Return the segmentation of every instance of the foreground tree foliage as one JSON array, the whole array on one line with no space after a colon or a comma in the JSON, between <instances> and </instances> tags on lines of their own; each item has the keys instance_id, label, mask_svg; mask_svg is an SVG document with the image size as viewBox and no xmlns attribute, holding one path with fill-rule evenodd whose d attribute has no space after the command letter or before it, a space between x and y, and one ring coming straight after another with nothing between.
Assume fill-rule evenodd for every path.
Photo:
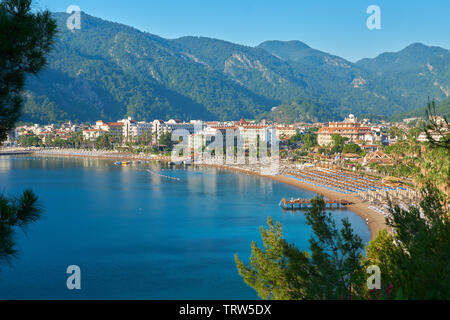
<instances>
[{"instance_id":1,"label":"foreground tree foliage","mask_svg":"<svg viewBox=\"0 0 450 320\"><path fill-rule=\"evenodd\" d=\"M46 55L51 49L56 31L56 24L48 11L33 13L31 9L31 0L1 0L0 5L0 143L6 139L7 135L21 115L23 100L22 93L24 86L26 74L36 74L47 64ZM41 209L37 202L37 198L32 191L26 190L20 197L8 198L0 194L0 262L16 253L13 236L17 228L24 228L30 223L38 219L41 213Z\"/></svg>"},{"instance_id":2,"label":"foreground tree foliage","mask_svg":"<svg viewBox=\"0 0 450 320\"><path fill-rule=\"evenodd\" d=\"M37 74L47 63L46 55L50 52L56 32L56 23L51 17L48 11L35 13L31 12L31 0L4 0L0 2L0 58L0 141L5 140L8 132L18 120L20 116L23 102L22 91L24 87L25 78L27 74Z\"/></svg>"},{"instance_id":3,"label":"foreground tree foliage","mask_svg":"<svg viewBox=\"0 0 450 320\"><path fill-rule=\"evenodd\" d=\"M428 139L431 143L431 145L437 148L442 148L450 150L450 135L447 130L448 126L448 120L445 114L442 115L442 120L438 122L438 115L436 111L436 104L434 100L432 102L428 101L427 107L427 111L428 123L426 129L426 134ZM436 134L439 138L435 138Z\"/></svg>"},{"instance_id":4,"label":"foreground tree foliage","mask_svg":"<svg viewBox=\"0 0 450 320\"><path fill-rule=\"evenodd\" d=\"M366 258L362 255L364 247L360 238L354 233L348 220L343 220L343 227L339 230L331 215L325 212L325 205L322 199L318 198L313 201L313 206L306 214L308 223L312 226L314 235L310 240L310 252L301 251L284 239L281 224L268 220L269 229L260 228L265 248L260 248L253 242L250 264L246 265L236 256L237 269L247 285L253 287L262 299L284 300L315 299L448 299L450 290L450 229L449 212L444 203L444 195L436 188L429 186L424 189L424 198L418 207L411 207L407 210L391 205L391 216L386 223L395 232L391 233L383 231L366 247ZM381 271L381 290L368 291L366 268L372 265L378 266Z\"/></svg>"},{"instance_id":5,"label":"foreground tree foliage","mask_svg":"<svg viewBox=\"0 0 450 320\"><path fill-rule=\"evenodd\" d=\"M395 292L400 292L404 298L413 299L448 299L450 292L450 227L449 212L443 204L444 195L435 188L429 186L424 189L424 198L421 202L419 207L411 207L406 211L397 206L391 206L390 211L391 215L387 220L387 224L394 229L394 234L390 234L385 231L380 232L379 236L367 247L367 263L374 264L380 266L384 286L392 285Z\"/></svg>"},{"instance_id":6,"label":"foreground tree foliage","mask_svg":"<svg viewBox=\"0 0 450 320\"><path fill-rule=\"evenodd\" d=\"M0 262L6 261L18 252L14 249L15 243L13 237L17 229L24 229L31 223L37 220L41 215L42 211L42 207L39 205L37 196L30 190L26 190L18 197L7 197L0 194Z\"/></svg>"},{"instance_id":7,"label":"foreground tree foliage","mask_svg":"<svg viewBox=\"0 0 450 320\"><path fill-rule=\"evenodd\" d=\"M353 232L350 223L347 219L342 220L343 227L339 229L331 215L325 211L325 203L322 198L315 198L311 209L306 213L307 223L313 227L314 235L310 240L310 253L300 250L283 239L282 226L278 223L274 224L272 218L268 219L269 229L260 228L264 244L264 249L259 248L256 243L252 243L252 253L248 267L236 256L235 258L239 273L247 284L255 289L262 299L284 300L321 299L353 299L362 297L365 293L364 285L365 281L364 266L361 262L361 256L364 247L361 238Z\"/></svg>"}]
</instances>

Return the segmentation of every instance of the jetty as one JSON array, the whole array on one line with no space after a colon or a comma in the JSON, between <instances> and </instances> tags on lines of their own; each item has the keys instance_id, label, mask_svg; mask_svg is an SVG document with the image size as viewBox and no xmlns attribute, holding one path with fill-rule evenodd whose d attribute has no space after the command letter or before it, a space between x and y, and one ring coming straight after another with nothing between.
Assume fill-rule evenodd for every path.
<instances>
[{"instance_id":1,"label":"jetty","mask_svg":"<svg viewBox=\"0 0 450 320\"><path fill-rule=\"evenodd\" d=\"M309 208L312 206L312 200L310 199L292 199L288 200L284 198L280 201L279 205L284 208L282 209L291 210L299 210ZM338 200L324 199L327 208L331 209L332 208L342 208L349 205L353 205L354 203L350 201L346 200Z\"/></svg>"},{"instance_id":2,"label":"jetty","mask_svg":"<svg viewBox=\"0 0 450 320\"><path fill-rule=\"evenodd\" d=\"M153 175L154 175L167 179L176 181L180 182L181 180L181 179L174 177L169 176L161 174L151 170L145 170L148 172Z\"/></svg>"}]
</instances>

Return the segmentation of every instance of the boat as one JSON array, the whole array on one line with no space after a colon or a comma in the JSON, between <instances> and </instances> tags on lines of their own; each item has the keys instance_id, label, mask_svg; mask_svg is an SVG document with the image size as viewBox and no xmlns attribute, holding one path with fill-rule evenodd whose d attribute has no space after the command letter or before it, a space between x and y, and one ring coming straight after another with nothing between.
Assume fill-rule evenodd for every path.
<instances>
[{"instance_id":1,"label":"boat","mask_svg":"<svg viewBox=\"0 0 450 320\"><path fill-rule=\"evenodd\" d=\"M134 164L133 163L132 161L117 161L119 162L115 162L114 165L122 165L122 166Z\"/></svg>"}]
</instances>

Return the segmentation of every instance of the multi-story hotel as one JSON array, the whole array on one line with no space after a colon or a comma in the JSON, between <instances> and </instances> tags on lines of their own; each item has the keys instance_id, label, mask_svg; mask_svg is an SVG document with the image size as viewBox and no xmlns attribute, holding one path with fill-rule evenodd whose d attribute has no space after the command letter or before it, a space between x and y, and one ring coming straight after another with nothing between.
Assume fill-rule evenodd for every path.
<instances>
[{"instance_id":1,"label":"multi-story hotel","mask_svg":"<svg viewBox=\"0 0 450 320\"><path fill-rule=\"evenodd\" d=\"M107 132L107 131L99 129L85 129L87 130L83 130L82 135L83 133L83 139L91 141L96 139Z\"/></svg>"},{"instance_id":2,"label":"multi-story hotel","mask_svg":"<svg viewBox=\"0 0 450 320\"><path fill-rule=\"evenodd\" d=\"M328 127L323 127L319 129L318 134L318 145L323 146L331 145L333 142L332 136L336 134L349 139L349 142L354 143L361 141L365 141L367 137L371 136L372 131L370 127L365 127L360 123L358 123L354 115L350 115L349 117L344 120L344 122L330 122Z\"/></svg>"},{"instance_id":3,"label":"multi-story hotel","mask_svg":"<svg viewBox=\"0 0 450 320\"><path fill-rule=\"evenodd\" d=\"M170 128L167 126L163 120L154 120L152 123L152 133L155 139L158 140L162 135L167 133L170 132Z\"/></svg>"},{"instance_id":4,"label":"multi-story hotel","mask_svg":"<svg viewBox=\"0 0 450 320\"><path fill-rule=\"evenodd\" d=\"M120 136L119 137L123 135L123 130L124 124L118 122L106 123L100 120L96 122L96 124L93 129L102 130L110 133L116 136Z\"/></svg>"},{"instance_id":5,"label":"multi-story hotel","mask_svg":"<svg viewBox=\"0 0 450 320\"><path fill-rule=\"evenodd\" d=\"M278 125L280 126L276 126L276 128L277 138L280 140L289 139L293 136L297 134L298 130L297 131L297 127L292 125L288 126Z\"/></svg>"},{"instance_id":6,"label":"multi-story hotel","mask_svg":"<svg viewBox=\"0 0 450 320\"><path fill-rule=\"evenodd\" d=\"M152 133L153 125L153 123L141 122L135 121L137 120L133 120L129 116L128 119L124 119L117 122L119 123L123 123L123 136L127 139L132 138L139 137L146 133Z\"/></svg>"}]
</instances>

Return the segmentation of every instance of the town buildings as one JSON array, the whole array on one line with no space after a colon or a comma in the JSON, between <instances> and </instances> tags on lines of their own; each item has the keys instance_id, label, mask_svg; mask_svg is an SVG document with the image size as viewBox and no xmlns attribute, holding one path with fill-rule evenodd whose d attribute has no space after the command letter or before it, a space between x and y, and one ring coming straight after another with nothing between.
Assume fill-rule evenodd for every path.
<instances>
[{"instance_id":1,"label":"town buildings","mask_svg":"<svg viewBox=\"0 0 450 320\"><path fill-rule=\"evenodd\" d=\"M358 123L356 117L353 115L348 115L350 116L343 121L345 122L330 122L327 127L323 127L319 129L318 134L318 144L321 146L328 146L333 144L333 135L339 135L343 137L348 138L348 142L352 143L356 143L366 141L373 143L373 133L371 128Z\"/></svg>"},{"instance_id":2,"label":"town buildings","mask_svg":"<svg viewBox=\"0 0 450 320\"><path fill-rule=\"evenodd\" d=\"M117 137L125 144L145 135L152 136L151 144L157 145L164 134L173 133L185 137L188 147L192 150L201 150L214 142L218 145L217 137L221 136L223 148L231 141L231 147L243 146L245 150L253 150L262 145L270 146L275 139L285 144L294 135L317 131L317 139L320 147L330 147L333 143L332 136L336 134L348 138L348 143L357 143L365 152L376 152L384 145L394 144L399 139L405 139L409 128L404 122L398 123L392 123L384 122L376 124L372 124L366 119L359 123L355 115L350 115L342 122L333 122L325 123L288 125L266 121L247 121L243 118L239 121L215 121L207 122L196 120L185 122L175 119L165 121L159 119L149 122L135 120L130 117L113 122L97 121L93 124L74 124L70 121L60 124L38 125L38 124L19 126L9 134L9 144L23 135L35 135L40 137L44 144L57 138L65 140L71 137L74 133L81 132L84 140L93 141L105 134L111 134ZM406 135L403 137L391 137L388 132L393 125ZM417 139L421 143L429 140L423 132ZM438 132L434 136L435 140L441 139ZM435 122L443 122L442 118L435 118ZM412 119L405 119L406 123Z\"/></svg>"}]
</instances>

